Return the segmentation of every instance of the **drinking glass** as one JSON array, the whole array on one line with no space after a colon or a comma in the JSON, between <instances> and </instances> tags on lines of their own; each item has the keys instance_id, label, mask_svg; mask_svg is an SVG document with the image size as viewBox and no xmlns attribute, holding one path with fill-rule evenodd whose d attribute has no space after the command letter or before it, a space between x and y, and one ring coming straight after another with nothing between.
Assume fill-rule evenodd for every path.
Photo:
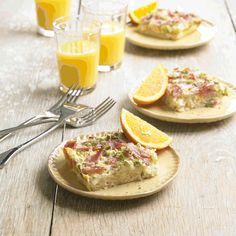
<instances>
[{"instance_id":1,"label":"drinking glass","mask_svg":"<svg viewBox=\"0 0 236 236\"><path fill-rule=\"evenodd\" d=\"M125 30L127 11L127 2L123 0L83 0L81 4L81 13L83 17L90 19L96 19L100 21L102 25L101 31L100 48L99 71L110 71L119 67L120 66L124 55L125 39Z\"/></svg>"},{"instance_id":2,"label":"drinking glass","mask_svg":"<svg viewBox=\"0 0 236 236\"><path fill-rule=\"evenodd\" d=\"M84 94L91 92L95 88L98 75L99 50L100 40L100 36L101 24L97 21L87 19L83 19L78 16L74 17L62 17L58 19L53 23L57 44L57 58L60 80L60 91L66 92L73 84L77 84L84 89Z\"/></svg>"},{"instance_id":3,"label":"drinking glass","mask_svg":"<svg viewBox=\"0 0 236 236\"><path fill-rule=\"evenodd\" d=\"M48 37L52 37L54 36L53 27L53 21L58 18L64 16L69 16L71 3L71 0L35 0L38 26L38 33L44 36Z\"/></svg>"}]
</instances>

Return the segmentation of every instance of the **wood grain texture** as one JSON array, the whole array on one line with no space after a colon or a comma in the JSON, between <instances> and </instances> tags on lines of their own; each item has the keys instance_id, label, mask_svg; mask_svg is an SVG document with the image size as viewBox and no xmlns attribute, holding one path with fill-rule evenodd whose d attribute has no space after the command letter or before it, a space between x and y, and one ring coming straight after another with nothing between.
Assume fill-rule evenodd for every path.
<instances>
[{"instance_id":1,"label":"wood grain texture","mask_svg":"<svg viewBox=\"0 0 236 236\"><path fill-rule=\"evenodd\" d=\"M70 235L81 233L85 235L232 235L236 233L235 221L236 207L234 200L236 193L234 185L235 177L235 149L236 133L234 125L236 120L234 118L214 124L190 125L171 124L153 120L138 114L143 118L159 128L167 132L174 137L174 146L181 156L182 164L178 177L165 191L151 197L139 200L120 202L109 202L87 199L69 193L59 187L58 195L53 222L52 235L63 235L65 231ZM206 1L202 0L197 2L181 1L160 1L161 6L169 4L171 8L180 7L195 12L204 18L211 20L217 25L219 30L224 28L227 33L223 34L219 32L214 40L209 45L189 51L165 52L143 49L127 43L125 59L122 68L112 74L101 75L100 83L93 96L106 96L108 85L110 94L115 93L119 100L116 108L103 119L91 128L78 131L88 133L96 131L111 129L119 127L118 118L122 106L136 113L130 106L126 94L135 83L146 75L160 62L170 68L177 66L186 66L197 67L210 73L217 75L225 80L233 82L236 75L234 68L232 56L235 60L235 35L223 1ZM136 6L142 1L131 1L131 7ZM68 136L73 136L77 133L68 131Z\"/></svg>"},{"instance_id":2,"label":"wood grain texture","mask_svg":"<svg viewBox=\"0 0 236 236\"><path fill-rule=\"evenodd\" d=\"M225 80L235 84L236 72L235 68L236 54L235 33L223 0L209 0L189 1L185 0L171 1L160 0L160 5L194 12L216 24L220 31L209 45L186 51L164 52L140 48L127 43L124 61L122 66L119 70L105 74L100 74L98 84L94 93L81 98L81 102L90 105L95 105L110 95L118 102L113 109L93 126L78 130L67 128L65 138L73 137L83 133L92 133L107 130L115 130L119 128L119 115L122 107L128 109L174 137L173 145L181 157L181 166L179 174L172 184L163 191L150 197L136 200L115 202L94 200L80 197L59 188L57 195L51 232L52 235L88 235L92 236L127 235L227 235L231 236L236 235L236 155L236 129L235 125L236 117L217 123L196 125L173 124L159 121L145 117L134 110L129 102L127 95L132 86L145 77L159 62L169 68L185 66L196 67L220 77ZM27 0L21 1L12 0L0 2L0 64L0 83L1 87L0 100L1 121L0 129L16 124L50 106L59 96L56 85L57 75L54 52L54 40L40 37L35 34L35 21L33 1ZM49 235L55 185L47 173L47 157L51 150L61 141L61 130L59 129L47 137L16 156L0 173L1 184L0 189L1 200L0 205L0 235ZM39 132L41 129L30 129L7 140L0 145L0 152L25 140ZM144 0L130 0L130 8L134 8L138 5L144 4ZM51 83L50 89L46 83Z\"/></svg>"},{"instance_id":3,"label":"wood grain texture","mask_svg":"<svg viewBox=\"0 0 236 236\"><path fill-rule=\"evenodd\" d=\"M14 125L42 111L58 99L59 93L55 85L47 90L43 89L44 80L50 80L55 74L56 70L54 56L54 41L37 36L35 32L36 29L34 11L34 4L30 1L16 1L0 2L0 16L1 20L0 27L0 56L0 84L1 88L0 97L0 106L1 116L0 129ZM0 235L8 236L13 235L48 235L49 233L52 208L52 198L55 185L49 176L47 169L47 157L52 147L57 145L61 139L61 130L58 130L49 136L17 155L4 169L0 170L0 193L1 197L0 206ZM34 129L28 129L6 140L0 144L0 153L34 136L46 127Z\"/></svg>"}]
</instances>

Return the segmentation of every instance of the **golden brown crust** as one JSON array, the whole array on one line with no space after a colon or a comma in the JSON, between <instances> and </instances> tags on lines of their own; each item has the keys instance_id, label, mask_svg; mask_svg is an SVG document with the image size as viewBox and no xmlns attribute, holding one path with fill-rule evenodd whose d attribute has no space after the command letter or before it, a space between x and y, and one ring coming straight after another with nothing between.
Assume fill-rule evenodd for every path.
<instances>
[{"instance_id":1,"label":"golden brown crust","mask_svg":"<svg viewBox=\"0 0 236 236\"><path fill-rule=\"evenodd\" d=\"M63 150L63 154L64 152L65 157L68 161L70 168L73 168L74 167L76 163L75 162L71 157L69 154L67 149L69 148L67 147L65 148L64 146Z\"/></svg>"}]
</instances>

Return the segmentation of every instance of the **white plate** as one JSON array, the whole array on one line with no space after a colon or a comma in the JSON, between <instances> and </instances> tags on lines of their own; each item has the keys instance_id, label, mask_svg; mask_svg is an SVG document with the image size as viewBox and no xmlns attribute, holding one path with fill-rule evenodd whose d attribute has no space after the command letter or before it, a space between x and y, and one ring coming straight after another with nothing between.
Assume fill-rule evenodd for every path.
<instances>
[{"instance_id":1,"label":"white plate","mask_svg":"<svg viewBox=\"0 0 236 236\"><path fill-rule=\"evenodd\" d=\"M108 200L123 200L130 199L139 198L151 195L161 190L176 177L177 171L179 167L179 158L175 151L170 147L163 150L158 150L158 173L155 177L141 181L128 183L114 187L108 189L90 192L81 184L74 173L70 169L66 161L63 153L62 148L67 141L65 141L56 147L50 155L48 161L48 166L49 172L52 177L58 185L71 192L80 195L91 198L103 199ZM88 137L88 135L82 135L76 139L80 140L86 140ZM94 134L97 136L105 134L103 133Z\"/></svg>"},{"instance_id":2,"label":"white plate","mask_svg":"<svg viewBox=\"0 0 236 236\"><path fill-rule=\"evenodd\" d=\"M131 102L135 109L141 113L150 117L165 121L179 123L207 123L219 121L228 118L236 113L236 87L231 84L227 83L223 81L219 81L228 86L230 91L229 96L223 98L223 100L221 104L217 106L212 108L208 107L204 108L198 108L187 111L181 112L177 112L170 109L165 105L158 102L154 104L147 106L143 107L139 106L133 101L132 96L132 92L129 96Z\"/></svg>"},{"instance_id":3,"label":"white plate","mask_svg":"<svg viewBox=\"0 0 236 236\"><path fill-rule=\"evenodd\" d=\"M164 50L171 50L188 49L197 47L205 44L211 41L214 37L216 33L216 26L212 23L208 21L204 20L197 29L196 31L180 39L175 41L171 40L160 39L153 37L144 35L140 33L136 32L137 27L133 26L127 26L126 31L126 37L128 41L135 45L146 48Z\"/></svg>"}]
</instances>

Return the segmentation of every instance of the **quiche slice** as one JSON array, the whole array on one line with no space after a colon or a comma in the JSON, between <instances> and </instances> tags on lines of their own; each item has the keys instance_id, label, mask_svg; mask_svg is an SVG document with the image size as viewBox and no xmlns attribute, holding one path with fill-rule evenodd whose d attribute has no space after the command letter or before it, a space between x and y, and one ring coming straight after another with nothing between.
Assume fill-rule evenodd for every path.
<instances>
[{"instance_id":1,"label":"quiche slice","mask_svg":"<svg viewBox=\"0 0 236 236\"><path fill-rule=\"evenodd\" d=\"M80 182L90 191L94 191L109 188L118 185L153 177L157 174L157 154L155 149L144 148L138 144L136 145L127 141L122 132L118 132L116 133L107 133L102 136L90 136L86 141L82 141L71 140L66 143L64 147L64 154L70 166L77 176Z\"/></svg>"},{"instance_id":2,"label":"quiche slice","mask_svg":"<svg viewBox=\"0 0 236 236\"><path fill-rule=\"evenodd\" d=\"M152 12L141 18L141 20L137 30L141 33L147 35L163 39L177 40L195 31L201 23L201 19L195 15L191 13L185 13L177 11L173 11L165 9L157 9Z\"/></svg>"},{"instance_id":3,"label":"quiche slice","mask_svg":"<svg viewBox=\"0 0 236 236\"><path fill-rule=\"evenodd\" d=\"M184 111L196 108L205 107L213 107L221 103L223 97L228 95L228 90L226 85L225 85L214 77L202 72L188 68L181 69L177 68L168 73L168 85L165 93L162 98L167 106L173 110L180 111Z\"/></svg>"}]
</instances>

